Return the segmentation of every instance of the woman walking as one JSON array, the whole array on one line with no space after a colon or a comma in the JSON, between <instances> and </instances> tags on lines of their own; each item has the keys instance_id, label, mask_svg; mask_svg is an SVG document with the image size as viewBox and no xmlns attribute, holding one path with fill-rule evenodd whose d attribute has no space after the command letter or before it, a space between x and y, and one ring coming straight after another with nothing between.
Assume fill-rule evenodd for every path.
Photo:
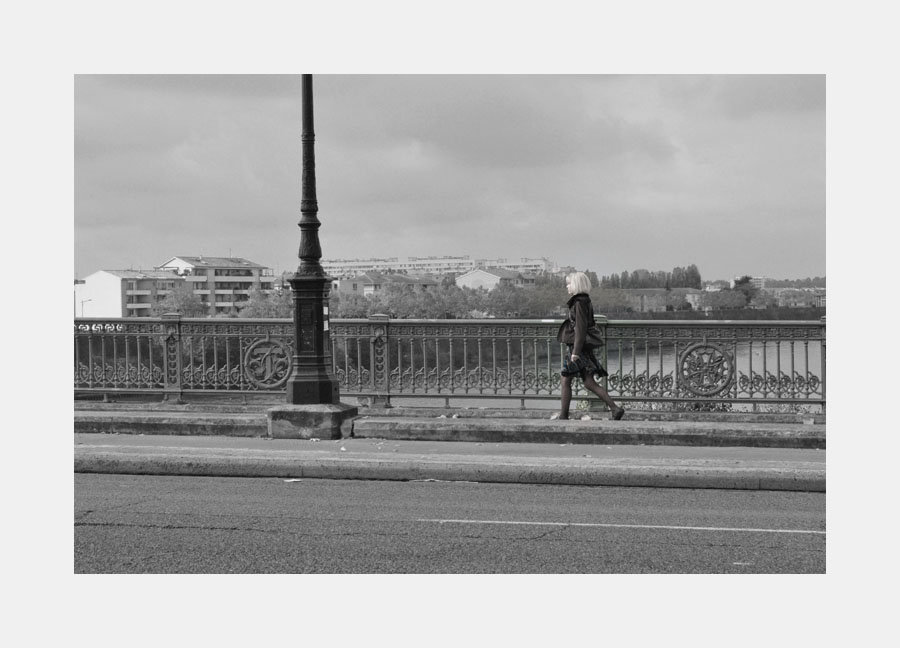
<instances>
[{"instance_id":1,"label":"woman walking","mask_svg":"<svg viewBox=\"0 0 900 648\"><path fill-rule=\"evenodd\" d=\"M609 374L594 356L595 345L588 340L588 329L595 324L592 304L588 294L591 288L590 280L584 272L577 272L567 276L566 285L568 293L571 297L568 301L568 318L561 326L557 337L558 341L567 344L567 354L563 361L561 372L561 406L559 414L553 418L564 420L569 418L569 410L572 394L572 381L575 376L579 376L587 389L597 395L610 409L613 420L619 420L623 417L625 410L617 405L602 386L600 386L594 376L603 377Z\"/></svg>"}]
</instances>

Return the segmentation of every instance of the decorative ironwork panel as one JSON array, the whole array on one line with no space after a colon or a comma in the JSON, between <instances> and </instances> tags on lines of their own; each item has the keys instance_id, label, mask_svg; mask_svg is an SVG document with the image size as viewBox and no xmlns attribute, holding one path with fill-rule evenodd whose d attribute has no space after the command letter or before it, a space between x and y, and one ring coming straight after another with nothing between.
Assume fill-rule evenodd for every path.
<instances>
[{"instance_id":1,"label":"decorative ironwork panel","mask_svg":"<svg viewBox=\"0 0 900 648\"><path fill-rule=\"evenodd\" d=\"M166 330L161 321L104 320L82 319L75 322L74 333L75 371L74 384L76 389L160 389L164 387L166 378L165 350Z\"/></svg>"},{"instance_id":2,"label":"decorative ironwork panel","mask_svg":"<svg viewBox=\"0 0 900 648\"><path fill-rule=\"evenodd\" d=\"M607 382L614 396L635 400L672 400L748 402L824 402L824 323L816 322L643 322L619 322L609 322L607 329L608 344L604 351L610 376Z\"/></svg>"},{"instance_id":3,"label":"decorative ironwork panel","mask_svg":"<svg viewBox=\"0 0 900 648\"><path fill-rule=\"evenodd\" d=\"M204 391L227 390L250 391L281 390L289 375L293 330L289 322L254 320L183 320L178 318L152 319L141 318L117 320L75 320L75 390L147 390Z\"/></svg>"},{"instance_id":4,"label":"decorative ironwork panel","mask_svg":"<svg viewBox=\"0 0 900 648\"><path fill-rule=\"evenodd\" d=\"M181 349L182 387L185 391L274 391L283 389L289 377L293 352L293 331L291 325L256 321L226 320L221 324L183 324Z\"/></svg>"}]
</instances>

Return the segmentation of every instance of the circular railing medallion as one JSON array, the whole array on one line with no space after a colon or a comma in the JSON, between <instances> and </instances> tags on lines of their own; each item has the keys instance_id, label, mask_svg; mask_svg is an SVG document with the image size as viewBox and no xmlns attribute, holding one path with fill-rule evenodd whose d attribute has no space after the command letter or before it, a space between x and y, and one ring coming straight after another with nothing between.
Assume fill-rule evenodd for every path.
<instances>
[{"instance_id":1,"label":"circular railing medallion","mask_svg":"<svg viewBox=\"0 0 900 648\"><path fill-rule=\"evenodd\" d=\"M723 391L731 384L734 377L734 361L730 354L723 348L717 345L706 343L697 343L686 348L681 356L679 364L679 372L681 385L695 395L707 397L713 396Z\"/></svg>"},{"instance_id":2,"label":"circular railing medallion","mask_svg":"<svg viewBox=\"0 0 900 648\"><path fill-rule=\"evenodd\" d=\"M248 347L244 356L244 374L248 382L260 389L275 389L285 384L289 377L291 365L291 355L286 344L279 340L271 339L263 339L255 342Z\"/></svg>"}]
</instances>

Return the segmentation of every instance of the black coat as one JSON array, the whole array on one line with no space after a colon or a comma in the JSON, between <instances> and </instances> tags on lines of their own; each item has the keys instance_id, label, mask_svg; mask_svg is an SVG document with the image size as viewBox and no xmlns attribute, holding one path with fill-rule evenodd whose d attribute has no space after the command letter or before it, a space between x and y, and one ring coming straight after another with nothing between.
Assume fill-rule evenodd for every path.
<instances>
[{"instance_id":1,"label":"black coat","mask_svg":"<svg viewBox=\"0 0 900 648\"><path fill-rule=\"evenodd\" d=\"M572 353L580 356L585 344L586 331L595 322L592 304L589 296L585 293L578 293L570 298L567 303L568 311L568 318L560 327L557 337L559 341L573 346Z\"/></svg>"}]
</instances>

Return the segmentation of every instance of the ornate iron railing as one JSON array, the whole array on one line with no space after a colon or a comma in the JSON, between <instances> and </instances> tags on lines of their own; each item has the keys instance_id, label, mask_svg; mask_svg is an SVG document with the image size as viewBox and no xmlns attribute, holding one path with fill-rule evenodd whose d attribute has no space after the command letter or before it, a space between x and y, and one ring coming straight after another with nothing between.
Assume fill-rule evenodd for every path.
<instances>
[{"instance_id":1,"label":"ornate iron railing","mask_svg":"<svg viewBox=\"0 0 900 648\"><path fill-rule=\"evenodd\" d=\"M608 343L598 353L610 373L606 386L616 400L685 403L797 403L825 407L825 322L821 321L600 321ZM559 398L559 369L565 348L555 340L559 320L400 320L377 316L367 319L335 320L330 323L330 346L342 395L385 401L406 397L517 399L521 400ZM293 351L293 327L290 320L187 319L172 316L155 319L75 319L75 393L153 392L179 396L190 393L276 394L285 388ZM586 392L576 380L576 396Z\"/></svg>"}]
</instances>

